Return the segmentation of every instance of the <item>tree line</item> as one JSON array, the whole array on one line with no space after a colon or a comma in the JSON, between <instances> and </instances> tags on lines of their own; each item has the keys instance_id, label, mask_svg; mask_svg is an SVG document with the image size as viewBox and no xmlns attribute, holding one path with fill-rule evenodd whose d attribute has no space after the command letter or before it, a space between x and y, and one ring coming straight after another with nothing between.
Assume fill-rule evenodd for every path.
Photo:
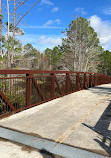
<instances>
[{"instance_id":1,"label":"tree line","mask_svg":"<svg viewBox=\"0 0 111 158\"><path fill-rule=\"evenodd\" d=\"M62 33L64 34L64 38L62 38L62 44L54 47L52 49L48 48L42 52L42 53L35 48L33 46L31 43L26 43L28 44L24 45L16 38L17 35L21 36L24 35L24 31L20 28L19 29L18 25L21 21L31 10L39 1L39 0L33 3L33 5L28 8L26 12L17 20L16 21L17 15L17 13L19 8L24 6L28 0L14 0L13 3L13 7L12 22L10 22L10 18L9 1L7 0L7 12L8 20L6 21L3 20L1 1L1 0L0 1L0 47L1 51L0 60L0 69L35 69L44 70L42 69L49 70L60 70L79 71L83 71L98 72L106 74L111 75L111 52L107 50L105 51L101 45L97 34L94 29L90 26L90 21L89 21L85 18L81 17L77 17L76 19L71 21L71 22L66 29ZM2 29L5 28L6 33L3 37L2 33Z\"/></svg>"}]
</instances>

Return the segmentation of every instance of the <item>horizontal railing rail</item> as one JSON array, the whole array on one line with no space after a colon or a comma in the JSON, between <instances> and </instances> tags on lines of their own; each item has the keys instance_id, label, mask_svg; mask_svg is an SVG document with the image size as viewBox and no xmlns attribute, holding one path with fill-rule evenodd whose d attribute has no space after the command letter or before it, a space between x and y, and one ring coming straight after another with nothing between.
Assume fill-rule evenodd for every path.
<instances>
[{"instance_id":1,"label":"horizontal railing rail","mask_svg":"<svg viewBox=\"0 0 111 158\"><path fill-rule=\"evenodd\" d=\"M98 73L86 72L65 71L52 71L32 70L0 70L0 118L22 111L29 108L40 104L53 99L69 94L74 92L92 87L103 84L106 84L111 82L111 76L106 75Z\"/></svg>"}]
</instances>

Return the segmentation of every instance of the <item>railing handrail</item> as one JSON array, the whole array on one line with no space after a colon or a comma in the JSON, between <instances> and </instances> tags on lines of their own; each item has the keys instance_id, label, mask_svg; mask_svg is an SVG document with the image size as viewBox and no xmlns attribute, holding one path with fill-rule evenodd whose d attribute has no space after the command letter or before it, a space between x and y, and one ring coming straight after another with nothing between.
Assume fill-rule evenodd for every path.
<instances>
[{"instance_id":1,"label":"railing handrail","mask_svg":"<svg viewBox=\"0 0 111 158\"><path fill-rule=\"evenodd\" d=\"M63 71L59 70L61 71L55 70L0 70L0 74L2 75L3 74L42 74L53 73L57 74L58 73L68 73L72 74L70 73L83 74L95 74L104 75L106 74L96 73L90 72L86 72L72 71ZM107 74L106 76L108 76Z\"/></svg>"},{"instance_id":2,"label":"railing handrail","mask_svg":"<svg viewBox=\"0 0 111 158\"><path fill-rule=\"evenodd\" d=\"M17 112L22 111L29 108L40 104L53 99L72 93L81 90L89 88L95 86L103 84L111 83L111 76L106 75L104 74L89 72L68 71L60 71L40 70L0 70L0 75L1 73L0 80L0 118L4 116L7 116Z\"/></svg>"}]
</instances>

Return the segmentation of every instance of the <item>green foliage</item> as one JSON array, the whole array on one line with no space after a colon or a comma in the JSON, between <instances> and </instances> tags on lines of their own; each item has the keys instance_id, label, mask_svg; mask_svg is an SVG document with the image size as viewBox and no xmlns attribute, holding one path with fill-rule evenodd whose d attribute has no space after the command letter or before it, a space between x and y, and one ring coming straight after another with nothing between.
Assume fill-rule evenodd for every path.
<instances>
[{"instance_id":1,"label":"green foliage","mask_svg":"<svg viewBox=\"0 0 111 158\"><path fill-rule=\"evenodd\" d=\"M15 30L16 35L24 35L24 31L18 27L16 27ZM12 23L9 23L9 32L13 32L13 28L14 28ZM7 27L8 29L8 22L5 23L5 24Z\"/></svg>"},{"instance_id":2,"label":"green foliage","mask_svg":"<svg viewBox=\"0 0 111 158\"><path fill-rule=\"evenodd\" d=\"M62 54L60 46L56 46L52 49L47 48L45 51L45 55L48 57L50 65L51 65L54 70L56 68L58 63L62 57L63 54Z\"/></svg>"},{"instance_id":3,"label":"green foliage","mask_svg":"<svg viewBox=\"0 0 111 158\"><path fill-rule=\"evenodd\" d=\"M7 52L4 54L8 54L7 53L8 50L11 54L12 45L12 41L14 39L10 36L9 35L9 40L4 36L2 36L2 50L3 48L4 52ZM15 55L19 55L17 54L21 53L22 49L22 45L20 41L18 40L14 40L14 44L15 46L14 47Z\"/></svg>"},{"instance_id":4,"label":"green foliage","mask_svg":"<svg viewBox=\"0 0 111 158\"><path fill-rule=\"evenodd\" d=\"M111 75L111 52L107 50L103 52L100 56L101 61L98 68L100 73L103 73L107 75Z\"/></svg>"},{"instance_id":5,"label":"green foliage","mask_svg":"<svg viewBox=\"0 0 111 158\"><path fill-rule=\"evenodd\" d=\"M89 21L86 19L82 17L81 17L77 18L78 19L72 21L68 26L69 27L65 29L67 30L62 33L65 33L68 39L69 36L73 42L73 38L76 34L76 41L80 40L84 41L88 41L87 40L91 42L88 42L88 43L90 47L91 43L95 40L96 37L97 39L97 40L95 44L95 45L99 44L99 39L97 38L97 34L94 30L90 25L90 21Z\"/></svg>"},{"instance_id":6,"label":"green foliage","mask_svg":"<svg viewBox=\"0 0 111 158\"><path fill-rule=\"evenodd\" d=\"M0 18L4 19L4 16L2 15L0 15Z\"/></svg>"},{"instance_id":7,"label":"green foliage","mask_svg":"<svg viewBox=\"0 0 111 158\"><path fill-rule=\"evenodd\" d=\"M27 43L24 47L24 55L26 58L31 57L35 57L37 54L37 49L36 49L31 45L33 44Z\"/></svg>"}]
</instances>

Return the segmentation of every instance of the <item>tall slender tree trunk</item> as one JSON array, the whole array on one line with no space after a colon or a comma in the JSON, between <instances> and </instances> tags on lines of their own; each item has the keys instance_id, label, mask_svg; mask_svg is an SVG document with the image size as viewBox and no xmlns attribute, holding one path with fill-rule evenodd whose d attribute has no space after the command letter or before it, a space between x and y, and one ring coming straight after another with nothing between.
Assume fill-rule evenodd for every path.
<instances>
[{"instance_id":1,"label":"tall slender tree trunk","mask_svg":"<svg viewBox=\"0 0 111 158\"><path fill-rule=\"evenodd\" d=\"M10 61L10 57L9 46L9 23L10 25L9 18L9 0L7 0L7 7L8 19L8 29L7 34L8 46L7 50L8 62L8 69L9 69L11 65Z\"/></svg>"},{"instance_id":2,"label":"tall slender tree trunk","mask_svg":"<svg viewBox=\"0 0 111 158\"><path fill-rule=\"evenodd\" d=\"M49 62L50 66L50 70L52 70L52 65L51 58L52 54L50 52L50 60L49 58L50 61Z\"/></svg>"},{"instance_id":3,"label":"tall slender tree trunk","mask_svg":"<svg viewBox=\"0 0 111 158\"><path fill-rule=\"evenodd\" d=\"M15 27L16 13L16 0L14 0L14 7L13 20L13 35L12 44L12 48L11 61L11 68L13 68L14 54L14 47L15 33Z\"/></svg>"},{"instance_id":4,"label":"tall slender tree trunk","mask_svg":"<svg viewBox=\"0 0 111 158\"><path fill-rule=\"evenodd\" d=\"M1 48L1 43L2 41L1 42L2 36L2 9L1 4L1 0L0 1L0 50ZM2 51L1 49L0 53Z\"/></svg>"}]
</instances>

